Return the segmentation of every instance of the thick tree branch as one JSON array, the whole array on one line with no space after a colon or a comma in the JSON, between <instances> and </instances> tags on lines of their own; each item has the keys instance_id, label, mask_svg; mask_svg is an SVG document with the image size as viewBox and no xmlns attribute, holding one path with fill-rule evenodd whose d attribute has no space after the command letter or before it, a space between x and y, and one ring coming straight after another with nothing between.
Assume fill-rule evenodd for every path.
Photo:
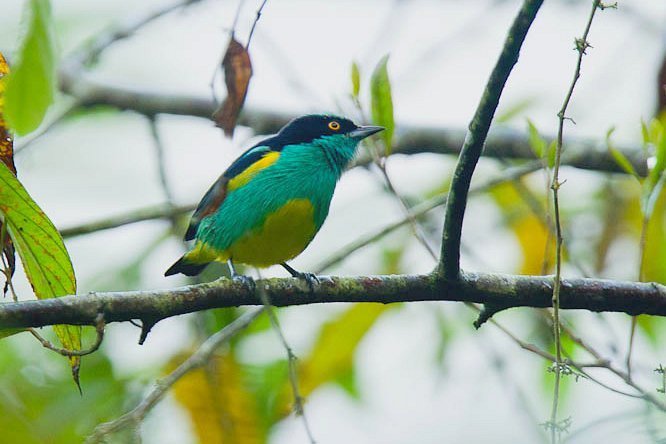
<instances>
[{"instance_id":1,"label":"thick tree branch","mask_svg":"<svg viewBox=\"0 0 666 444\"><path fill-rule=\"evenodd\" d=\"M156 13L146 18L133 21L117 30L104 33L97 37L91 45L66 57L60 69L60 90L73 97L80 106L109 106L120 109L135 111L145 115L168 114L194 116L209 119L217 106L213 100L201 97L170 94L122 86L100 83L84 68L101 55L104 49L119 39L129 37L138 27L162 15ZM393 153L413 154L427 152L458 155L465 140L466 130L404 125L398 125L393 149ZM563 164L585 169L623 173L603 143L589 140L574 140L569 145ZM535 158L527 137L524 133L504 128L493 129L486 139L485 156L498 158L529 159ZM293 114L246 108L240 116L239 124L250 127L258 134L276 133L286 122L297 116ZM618 147L640 174L646 174L646 165L640 147ZM361 159L360 163L368 163L371 159ZM186 5L192 2L181 2Z\"/></svg>"},{"instance_id":2,"label":"thick tree branch","mask_svg":"<svg viewBox=\"0 0 666 444\"><path fill-rule=\"evenodd\" d=\"M280 306L335 302L373 302L384 303L426 301L459 301L500 305L508 307L551 307L553 280L551 276L523 276L483 273L463 273L459 281L443 281L434 274L426 275L372 276L322 278L322 282L311 292L308 286L300 280L292 278L274 278L257 281L257 285L264 287L273 305ZM103 313L106 323L138 319L158 320L177 315L214 308L247 305L262 305L260 297L241 283L221 278L215 282L169 289L147 291L103 292L34 301L0 304L0 329L38 327L56 324L95 325L98 314ZM597 311L622 312L633 315L644 314L666 316L666 287L660 284L592 279L571 279L562 281L561 308Z\"/></svg>"},{"instance_id":3,"label":"thick tree branch","mask_svg":"<svg viewBox=\"0 0 666 444\"><path fill-rule=\"evenodd\" d=\"M86 69L97 60L109 46L120 40L132 37L137 30L163 16L201 0L181 0L160 10L155 11L141 17L131 19L98 35L88 44L63 59L59 73L60 89L82 106L106 106L135 111L144 115L169 114L194 116L210 118L216 107L214 100L201 97L174 95L100 83ZM408 154L427 152L458 155L465 139L466 130L398 125L393 152ZM563 164L585 169L623 173L603 143L586 140L570 141ZM488 136L484 156L502 158L534 158L526 134L506 129L494 129ZM276 133L286 122L297 116L292 114L246 109L238 120L240 125L248 126L260 134ZM646 166L640 146L618 148L632 163L635 169L641 174L646 174Z\"/></svg>"},{"instance_id":4,"label":"thick tree branch","mask_svg":"<svg viewBox=\"0 0 666 444\"><path fill-rule=\"evenodd\" d=\"M61 80L61 86L64 92L74 96L84 106L109 106L148 115L161 113L209 118L215 109L214 101L202 97L177 95L103 84L86 77L81 78L73 73L70 81ZM457 155L464 143L466 131L461 129L407 125L398 125L393 150L394 154L408 154L431 153ZM570 141L562 164L584 169L608 172L625 173L608 152L605 142L580 139ZM487 137L484 156L492 158L515 159L535 159L526 133L506 128L494 128ZM269 134L277 132L284 124L296 116L295 114L254 109L246 107L239 118L239 124L252 128L257 134ZM639 174L646 175L646 165L640 147L619 146L618 148L630 161ZM359 163L368 163L370 159L362 158ZM546 139L553 140L554 136Z\"/></svg>"},{"instance_id":5,"label":"thick tree branch","mask_svg":"<svg viewBox=\"0 0 666 444\"><path fill-rule=\"evenodd\" d=\"M501 53L491 74L466 136L453 177L446 208L440 258L440 271L445 279L457 279L460 272L460 252L462 228L467 199L473 173L483 150L488 132L506 82L514 66L517 62L522 43L544 0L525 0L508 33Z\"/></svg>"}]
</instances>

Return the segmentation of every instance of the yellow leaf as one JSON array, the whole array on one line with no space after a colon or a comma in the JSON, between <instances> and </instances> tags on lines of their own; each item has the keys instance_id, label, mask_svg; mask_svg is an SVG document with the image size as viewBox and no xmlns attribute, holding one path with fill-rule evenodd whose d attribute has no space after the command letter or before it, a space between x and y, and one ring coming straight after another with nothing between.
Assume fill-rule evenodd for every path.
<instances>
[{"instance_id":1,"label":"yellow leaf","mask_svg":"<svg viewBox=\"0 0 666 444\"><path fill-rule=\"evenodd\" d=\"M189 372L175 384L173 389L175 397L188 413L193 423L199 442L203 444L251 444L264 442L257 415L257 410L254 399L242 382L241 369L231 353L223 355L215 355L206 366ZM175 358L169 366L171 370L186 359L188 353Z\"/></svg>"},{"instance_id":2,"label":"yellow leaf","mask_svg":"<svg viewBox=\"0 0 666 444\"><path fill-rule=\"evenodd\" d=\"M514 234L520 246L523 258L519 270L519 274L536 275L546 273L551 270L553 265L552 254L554 250L554 237L549 235L548 229L540 217L536 216L520 195L516 187L508 183L495 187L490 193L505 217L507 225Z\"/></svg>"},{"instance_id":3,"label":"yellow leaf","mask_svg":"<svg viewBox=\"0 0 666 444\"><path fill-rule=\"evenodd\" d=\"M643 263L642 277L644 281L666 283L666 213L666 192L662 189L656 201L652 214L647 227L646 240Z\"/></svg>"},{"instance_id":4,"label":"yellow leaf","mask_svg":"<svg viewBox=\"0 0 666 444\"><path fill-rule=\"evenodd\" d=\"M332 382L347 375L352 371L354 355L358 345L378 319L389 307L383 304L365 303L359 303L353 305L334 319L323 325L311 353L298 361L297 371L300 394L305 397L311 394L314 390L328 382ZM279 416L287 416L292 409L293 397L290 386L287 380L280 395L280 401L276 404Z\"/></svg>"}]
</instances>

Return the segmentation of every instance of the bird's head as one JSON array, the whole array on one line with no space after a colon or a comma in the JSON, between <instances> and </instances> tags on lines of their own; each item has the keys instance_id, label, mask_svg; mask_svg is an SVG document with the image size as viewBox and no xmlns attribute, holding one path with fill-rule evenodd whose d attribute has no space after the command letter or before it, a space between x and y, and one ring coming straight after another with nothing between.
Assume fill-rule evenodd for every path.
<instances>
[{"instance_id":1,"label":"bird's head","mask_svg":"<svg viewBox=\"0 0 666 444\"><path fill-rule=\"evenodd\" d=\"M379 126L359 126L349 119L333 115L325 115L313 114L299 117L290 122L280 130L276 137L285 145L300 146L312 146L321 148L329 161L339 170L344 169L354 156L357 146L362 139L385 129Z\"/></svg>"},{"instance_id":2,"label":"bird's head","mask_svg":"<svg viewBox=\"0 0 666 444\"><path fill-rule=\"evenodd\" d=\"M333 140L341 140L345 139L353 141L357 143L361 140L384 129L383 127L377 126L359 126L349 119L332 115L319 115L313 114L299 117L292 120L280 130L279 135L286 139L290 139L293 143L303 143L312 142L321 138L333 138Z\"/></svg>"},{"instance_id":3,"label":"bird's head","mask_svg":"<svg viewBox=\"0 0 666 444\"><path fill-rule=\"evenodd\" d=\"M279 138L291 144L295 145L303 143L319 143L322 141L356 146L360 141L384 129L382 126L360 126L346 118L337 116L320 114L309 114L294 119L283 127L278 134Z\"/></svg>"}]
</instances>

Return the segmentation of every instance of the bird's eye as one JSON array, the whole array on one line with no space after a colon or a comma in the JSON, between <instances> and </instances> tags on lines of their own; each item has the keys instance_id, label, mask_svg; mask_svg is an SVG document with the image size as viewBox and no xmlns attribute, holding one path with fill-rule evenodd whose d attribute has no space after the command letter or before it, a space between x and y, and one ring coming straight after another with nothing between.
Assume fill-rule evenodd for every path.
<instances>
[{"instance_id":1,"label":"bird's eye","mask_svg":"<svg viewBox=\"0 0 666 444\"><path fill-rule=\"evenodd\" d=\"M340 128L340 123L336 121L332 121L328 124L328 128L334 131L338 131Z\"/></svg>"}]
</instances>

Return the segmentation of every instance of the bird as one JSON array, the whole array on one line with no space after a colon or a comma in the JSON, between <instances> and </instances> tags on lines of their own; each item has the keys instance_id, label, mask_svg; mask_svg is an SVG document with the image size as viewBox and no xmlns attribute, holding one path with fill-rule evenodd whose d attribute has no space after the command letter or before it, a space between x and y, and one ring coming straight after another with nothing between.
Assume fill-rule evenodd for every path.
<instances>
[{"instance_id":1,"label":"bird","mask_svg":"<svg viewBox=\"0 0 666 444\"><path fill-rule=\"evenodd\" d=\"M338 181L355 156L360 141L383 130L381 126L358 126L350 119L334 115L310 114L293 119L275 134L255 144L236 159L211 186L195 209L185 235L185 240L194 240L192 247L165 272L165 277L179 273L189 276L199 275L211 262L227 262L232 278L244 278L236 272L234 262L262 268L280 264L294 277L305 279L311 287L318 280L314 274L297 271L286 263L302 252L311 242L327 218L331 201Z\"/></svg>"}]
</instances>

